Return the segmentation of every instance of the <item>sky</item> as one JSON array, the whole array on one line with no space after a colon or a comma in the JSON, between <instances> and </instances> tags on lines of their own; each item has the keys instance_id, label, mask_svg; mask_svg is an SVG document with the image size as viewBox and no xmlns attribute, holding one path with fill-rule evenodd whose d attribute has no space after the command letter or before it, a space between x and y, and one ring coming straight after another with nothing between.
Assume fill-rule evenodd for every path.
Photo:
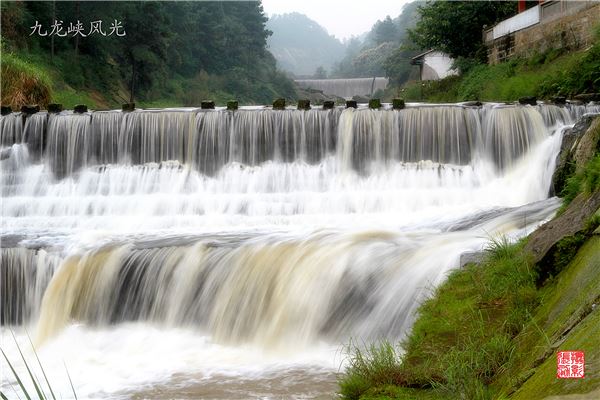
<instances>
[{"instance_id":1,"label":"sky","mask_svg":"<svg viewBox=\"0 0 600 400\"><path fill-rule=\"evenodd\" d=\"M324 27L329 33L341 40L356 36L370 30L373 24L389 15L393 18L399 15L403 6L412 0L285 0L262 0L264 11L269 15L296 12L306 15Z\"/></svg>"}]
</instances>

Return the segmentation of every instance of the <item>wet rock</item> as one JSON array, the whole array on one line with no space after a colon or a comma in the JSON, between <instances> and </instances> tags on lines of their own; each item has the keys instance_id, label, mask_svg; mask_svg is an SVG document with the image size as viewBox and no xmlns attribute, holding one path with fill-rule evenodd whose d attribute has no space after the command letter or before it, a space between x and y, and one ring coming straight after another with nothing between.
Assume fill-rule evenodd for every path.
<instances>
[{"instance_id":1,"label":"wet rock","mask_svg":"<svg viewBox=\"0 0 600 400\"><path fill-rule=\"evenodd\" d=\"M405 102L403 99L399 98L394 98L392 101L392 108L396 110L400 110L405 108Z\"/></svg>"},{"instance_id":2,"label":"wet rock","mask_svg":"<svg viewBox=\"0 0 600 400\"><path fill-rule=\"evenodd\" d=\"M482 251L478 251L480 252L466 252L461 254L460 257L460 268L462 268L468 264L479 264L483 261L485 257L485 253Z\"/></svg>"},{"instance_id":3,"label":"wet rock","mask_svg":"<svg viewBox=\"0 0 600 400\"><path fill-rule=\"evenodd\" d=\"M302 100L298 100L298 102L297 109L302 110L310 110L311 108L310 104L310 100L306 99L300 99Z\"/></svg>"},{"instance_id":4,"label":"wet rock","mask_svg":"<svg viewBox=\"0 0 600 400\"><path fill-rule=\"evenodd\" d=\"M237 110L239 106L239 105L237 100L231 100L227 102L227 110L232 110L230 111Z\"/></svg>"},{"instance_id":5,"label":"wet rock","mask_svg":"<svg viewBox=\"0 0 600 400\"><path fill-rule=\"evenodd\" d=\"M564 96L556 96L552 98L552 102L556 105L565 105L567 101L566 97Z\"/></svg>"},{"instance_id":6,"label":"wet rock","mask_svg":"<svg viewBox=\"0 0 600 400\"><path fill-rule=\"evenodd\" d=\"M11 156L12 152L12 148L10 147L0 150L0 160L4 160L9 158Z\"/></svg>"},{"instance_id":7,"label":"wet rock","mask_svg":"<svg viewBox=\"0 0 600 400\"><path fill-rule=\"evenodd\" d=\"M355 100L347 100L346 103L346 108L357 108L357 101Z\"/></svg>"},{"instance_id":8,"label":"wet rock","mask_svg":"<svg viewBox=\"0 0 600 400\"><path fill-rule=\"evenodd\" d=\"M333 109L335 105L334 101L324 101L323 104L323 109Z\"/></svg>"},{"instance_id":9,"label":"wet rock","mask_svg":"<svg viewBox=\"0 0 600 400\"><path fill-rule=\"evenodd\" d=\"M578 120L573 128L569 129L564 132L560 150L557 156L555 172L553 174L550 195L560 195L565 186L567 178L575 172L577 165L580 169L590 157L590 152L593 151L594 143L598 142L597 134L594 134L590 129L595 119L600 119L593 115L585 115ZM575 161L577 152L578 156L579 161ZM581 141L585 142L580 146ZM583 138L588 135L585 140Z\"/></svg>"},{"instance_id":10,"label":"wet rock","mask_svg":"<svg viewBox=\"0 0 600 400\"><path fill-rule=\"evenodd\" d=\"M88 109L86 105L76 105L74 108L74 112L80 114L88 112Z\"/></svg>"},{"instance_id":11,"label":"wet rock","mask_svg":"<svg viewBox=\"0 0 600 400\"><path fill-rule=\"evenodd\" d=\"M479 101L466 101L468 102L463 102L460 104L466 107L481 107L482 105L483 104Z\"/></svg>"},{"instance_id":12,"label":"wet rock","mask_svg":"<svg viewBox=\"0 0 600 400\"><path fill-rule=\"evenodd\" d=\"M537 105L537 98L534 96L525 96L527 97L522 97L518 100L520 104L525 105L530 105L534 106Z\"/></svg>"},{"instance_id":13,"label":"wet rock","mask_svg":"<svg viewBox=\"0 0 600 400\"><path fill-rule=\"evenodd\" d=\"M380 99L370 99L368 105L370 109L380 109L381 107L381 103Z\"/></svg>"},{"instance_id":14,"label":"wet rock","mask_svg":"<svg viewBox=\"0 0 600 400\"><path fill-rule=\"evenodd\" d=\"M59 113L63 111L63 107L62 104L54 103L50 103L47 108L49 113Z\"/></svg>"},{"instance_id":15,"label":"wet rock","mask_svg":"<svg viewBox=\"0 0 600 400\"><path fill-rule=\"evenodd\" d=\"M40 109L39 105L23 105L21 108L21 112L25 114L34 114L40 111Z\"/></svg>"},{"instance_id":16,"label":"wet rock","mask_svg":"<svg viewBox=\"0 0 600 400\"><path fill-rule=\"evenodd\" d=\"M210 100L205 100L201 102L201 109L213 109L215 108L215 104L214 101Z\"/></svg>"},{"instance_id":17,"label":"wet rock","mask_svg":"<svg viewBox=\"0 0 600 400\"><path fill-rule=\"evenodd\" d=\"M124 103L126 104L122 104L122 111L125 112L131 112L135 110L135 103Z\"/></svg>"},{"instance_id":18,"label":"wet rock","mask_svg":"<svg viewBox=\"0 0 600 400\"><path fill-rule=\"evenodd\" d=\"M583 101L581 102L588 103L594 101L600 101L600 93L590 93L586 94L580 94L573 97L576 100Z\"/></svg>"},{"instance_id":19,"label":"wet rock","mask_svg":"<svg viewBox=\"0 0 600 400\"><path fill-rule=\"evenodd\" d=\"M11 113L12 113L12 108L9 106L1 106L1 110L0 114L3 115L7 115Z\"/></svg>"},{"instance_id":20,"label":"wet rock","mask_svg":"<svg viewBox=\"0 0 600 400\"><path fill-rule=\"evenodd\" d=\"M273 103L273 109L276 110L285 110L286 104L286 102L284 98L277 98Z\"/></svg>"}]
</instances>

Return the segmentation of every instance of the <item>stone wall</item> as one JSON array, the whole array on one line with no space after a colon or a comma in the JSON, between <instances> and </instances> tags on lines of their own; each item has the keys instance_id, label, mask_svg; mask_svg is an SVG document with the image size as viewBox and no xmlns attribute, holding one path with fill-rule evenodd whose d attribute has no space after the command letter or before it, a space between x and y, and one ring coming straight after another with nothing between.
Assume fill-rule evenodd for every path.
<instances>
[{"instance_id":1,"label":"stone wall","mask_svg":"<svg viewBox=\"0 0 600 400\"><path fill-rule=\"evenodd\" d=\"M488 42L488 62L493 65L516 56L525 57L551 49L565 48L570 50L585 49L593 44L595 28L600 25L600 3L592 3L590 6L576 13L560 17L545 18L538 24ZM559 1L551 5L560 4Z\"/></svg>"}]
</instances>

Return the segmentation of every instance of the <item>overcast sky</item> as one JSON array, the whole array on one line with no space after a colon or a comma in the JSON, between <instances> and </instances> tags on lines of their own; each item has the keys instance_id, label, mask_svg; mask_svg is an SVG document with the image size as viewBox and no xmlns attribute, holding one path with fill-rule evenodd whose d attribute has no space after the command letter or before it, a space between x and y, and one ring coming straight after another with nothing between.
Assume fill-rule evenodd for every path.
<instances>
[{"instance_id":1,"label":"overcast sky","mask_svg":"<svg viewBox=\"0 0 600 400\"><path fill-rule=\"evenodd\" d=\"M354 1L346 0L262 0L264 10L268 15L298 12L306 15L318 23L339 39L347 39L353 35L357 36L369 30L378 19L384 19L388 14L393 18L399 15L404 4L411 0L369 0L365 1L361 0Z\"/></svg>"}]
</instances>

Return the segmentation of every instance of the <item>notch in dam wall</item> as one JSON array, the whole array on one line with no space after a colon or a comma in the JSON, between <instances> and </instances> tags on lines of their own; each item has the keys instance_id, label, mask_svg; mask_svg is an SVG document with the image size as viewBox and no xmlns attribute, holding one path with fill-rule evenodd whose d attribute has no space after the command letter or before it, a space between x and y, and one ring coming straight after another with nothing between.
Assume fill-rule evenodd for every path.
<instances>
[{"instance_id":1,"label":"notch in dam wall","mask_svg":"<svg viewBox=\"0 0 600 400\"><path fill-rule=\"evenodd\" d=\"M384 77L372 77L370 78L329 79L303 79L295 81L301 88L319 90L325 94L338 96L346 99L350 99L354 96L370 96L378 90L383 90L388 86L389 79Z\"/></svg>"}]
</instances>

